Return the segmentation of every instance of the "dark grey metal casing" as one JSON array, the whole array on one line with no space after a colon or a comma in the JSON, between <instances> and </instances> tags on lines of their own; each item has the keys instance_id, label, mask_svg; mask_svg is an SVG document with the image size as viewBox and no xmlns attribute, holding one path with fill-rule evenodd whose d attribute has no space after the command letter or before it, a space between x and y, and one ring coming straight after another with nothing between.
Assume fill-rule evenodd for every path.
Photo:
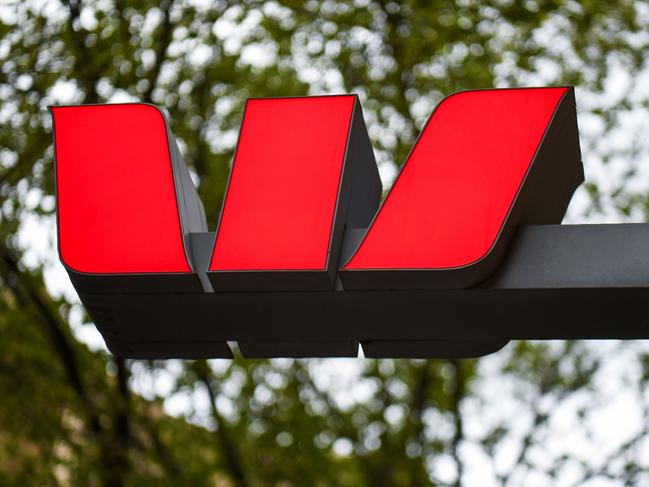
<instances>
[{"instance_id":1,"label":"dark grey metal casing","mask_svg":"<svg viewBox=\"0 0 649 487\"><path fill-rule=\"evenodd\" d=\"M649 224L622 224L618 225L544 225L523 227L518 230L497 272L478 286L467 289L346 291L201 293L185 294L140 294L136 301L126 294L83 295L82 299L113 353L135 358L210 357L223 356L213 344L231 340L247 343L249 357L355 356L355 351L335 348L342 344L360 340L367 357L420 357L477 356L497 350L510 339L570 339L649 338L649 320L645 309L649 300L649 266L645 255L649 246ZM360 231L347 231L345 239L358 240Z\"/></svg>"}]
</instances>

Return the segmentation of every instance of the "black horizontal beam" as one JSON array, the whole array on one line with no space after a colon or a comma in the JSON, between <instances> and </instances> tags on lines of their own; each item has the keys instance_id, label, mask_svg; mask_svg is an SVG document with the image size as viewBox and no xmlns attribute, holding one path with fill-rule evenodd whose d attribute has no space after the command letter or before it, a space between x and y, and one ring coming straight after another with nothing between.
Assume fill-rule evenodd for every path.
<instances>
[{"instance_id":1,"label":"black horizontal beam","mask_svg":"<svg viewBox=\"0 0 649 487\"><path fill-rule=\"evenodd\" d=\"M649 338L649 224L601 225L551 225L522 227L517 233L500 267L490 279L473 288L457 290L405 290L347 291L339 284L336 290L305 292L235 292L167 294L107 294L95 295L80 291L80 296L113 352L128 357L155 358L228 356L225 341L238 341L245 356L311 356L356 355L356 342L361 342L367 356L461 356L479 355L493 351L512 339L626 339ZM346 232L342 258L352 250L363 230L351 230Z\"/></svg>"}]
</instances>

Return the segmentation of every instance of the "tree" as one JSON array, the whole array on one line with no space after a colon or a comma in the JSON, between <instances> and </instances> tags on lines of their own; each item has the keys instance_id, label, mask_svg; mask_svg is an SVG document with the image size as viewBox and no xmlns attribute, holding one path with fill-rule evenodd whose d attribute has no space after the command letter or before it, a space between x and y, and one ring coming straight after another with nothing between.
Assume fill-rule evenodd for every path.
<instances>
[{"instance_id":1,"label":"tree","mask_svg":"<svg viewBox=\"0 0 649 487\"><path fill-rule=\"evenodd\" d=\"M640 343L609 344L606 349L579 342L545 343L516 342L498 355L482 360L219 361L169 362L122 361L79 340L88 320L77 302L45 285L53 264L54 247L34 240L34 228L53 228L53 161L49 104L140 100L155 103L169 112L185 158L192 169L213 230L218 215L245 98L332 92L359 93L383 178L389 184L434 105L446 94L466 88L539 84L576 84L588 183L577 196L569 218L645 219L649 205L641 162L649 149L640 129L646 128L649 97L642 87L649 67L649 5L645 1L595 2L554 1L432 2L337 1L155 2L139 0L39 2L11 2L0 5L0 392L0 484L142 485L458 485L586 485L591 479L610 480L612 485L634 485L648 479L647 448L649 356ZM600 382L610 371L611 357L622 357L627 371L622 391L638 418L630 435L583 458L557 440L557 414L577 419L584 438L610 392ZM169 397L189 402L187 417L169 416L169 402L140 385L157 377L167 377Z\"/></svg>"}]
</instances>

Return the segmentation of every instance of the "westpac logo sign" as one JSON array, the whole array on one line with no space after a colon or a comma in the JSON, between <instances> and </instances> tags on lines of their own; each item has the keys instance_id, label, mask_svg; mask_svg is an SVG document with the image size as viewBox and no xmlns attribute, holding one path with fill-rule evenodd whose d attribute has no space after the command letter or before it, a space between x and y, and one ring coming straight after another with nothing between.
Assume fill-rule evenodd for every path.
<instances>
[{"instance_id":1,"label":"westpac logo sign","mask_svg":"<svg viewBox=\"0 0 649 487\"><path fill-rule=\"evenodd\" d=\"M361 295L366 291L405 291L470 288L484 281L496 271L518 226L560 223L572 194L583 179L573 88L561 87L465 91L449 96L439 104L424 127L388 196L380 205L382 188L358 98L354 95L253 99L247 101L223 206L214 233L208 232L204 211L164 114L147 103L53 107L60 257L88 309L109 343L160 342L160 336L125 337L117 307L144 308L134 296L173 296L194 321L202 321L196 307L210 299L252 308L276 296L300 302L322 295L325 303ZM262 309L257 318L271 327L275 324ZM218 339L240 339L235 331L220 334ZM330 340L316 337L315 342L339 343L334 333Z\"/></svg>"}]
</instances>

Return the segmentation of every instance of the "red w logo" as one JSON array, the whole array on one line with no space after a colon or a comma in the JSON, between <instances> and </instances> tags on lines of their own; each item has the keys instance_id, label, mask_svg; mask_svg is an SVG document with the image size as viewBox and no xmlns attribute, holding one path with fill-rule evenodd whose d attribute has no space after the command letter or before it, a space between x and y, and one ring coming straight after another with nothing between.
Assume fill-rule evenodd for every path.
<instances>
[{"instance_id":1,"label":"red w logo","mask_svg":"<svg viewBox=\"0 0 649 487\"><path fill-rule=\"evenodd\" d=\"M464 91L443 99L429 119L380 209L381 184L358 98L353 95L248 100L216 235L208 233L203 209L165 117L157 108L144 104L130 104L53 107L60 255L78 289L88 293L240 291L287 291L457 288L471 287L489 277L498 265L518 225L560 223L573 191L583 181L573 91L570 87Z\"/></svg>"},{"instance_id":2,"label":"red w logo","mask_svg":"<svg viewBox=\"0 0 649 487\"><path fill-rule=\"evenodd\" d=\"M537 88L461 92L445 99L430 117L392 189L376 216L381 189L358 98L352 95L248 100L209 268L211 281L218 289L245 288L330 289L339 270L345 288L467 287L485 278L495 268L516 225L560 222L572 192L583 178L576 132L573 91L567 88ZM91 274L191 273L195 265L188 234L207 231L201 207L164 116L155 107L142 104L54 107L61 260L73 271ZM369 227L351 258L339 261L344 230Z\"/></svg>"}]
</instances>

